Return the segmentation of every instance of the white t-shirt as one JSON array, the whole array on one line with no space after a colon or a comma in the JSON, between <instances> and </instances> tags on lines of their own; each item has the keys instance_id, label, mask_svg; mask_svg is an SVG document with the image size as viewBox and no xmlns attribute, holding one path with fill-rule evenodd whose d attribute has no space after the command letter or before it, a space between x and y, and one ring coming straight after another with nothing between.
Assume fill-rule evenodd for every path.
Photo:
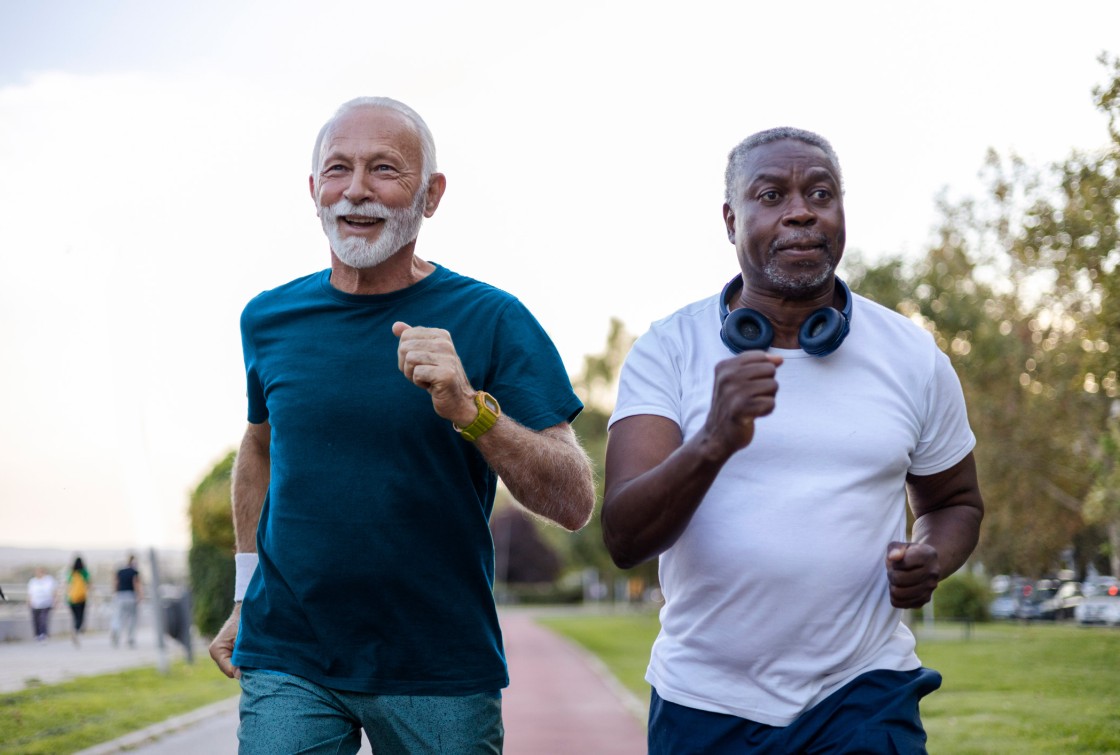
<instances>
[{"instance_id":1,"label":"white t-shirt","mask_svg":"<svg viewBox=\"0 0 1120 755\"><path fill-rule=\"evenodd\" d=\"M799 349L770 349L782 357L774 413L757 421L753 442L728 460L678 541L660 556L659 571L665 603L646 678L663 699L692 708L729 714L768 725L783 726L858 675L876 669L911 670L919 667L914 638L890 603L885 561L889 541L906 541L905 475L942 472L962 460L974 446L960 383L949 362L928 333L900 315L862 297L854 295L850 334L836 352L819 359ZM678 423L686 440L702 428L710 406L715 364L732 356L721 338L717 295L695 303L656 323L636 343L622 368L617 405L610 424L634 415L658 415Z\"/></svg>"},{"instance_id":2,"label":"white t-shirt","mask_svg":"<svg viewBox=\"0 0 1120 755\"><path fill-rule=\"evenodd\" d=\"M54 604L54 595L57 588L57 582L50 574L39 577L32 577L28 583L28 603L30 607L34 609L49 608Z\"/></svg>"}]
</instances>

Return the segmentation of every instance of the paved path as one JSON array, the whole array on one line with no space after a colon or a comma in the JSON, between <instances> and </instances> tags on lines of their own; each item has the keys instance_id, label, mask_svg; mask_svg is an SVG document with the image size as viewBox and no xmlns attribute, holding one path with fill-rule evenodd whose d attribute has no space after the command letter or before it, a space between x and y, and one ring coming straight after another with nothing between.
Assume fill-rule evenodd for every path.
<instances>
[{"instance_id":1,"label":"paved path","mask_svg":"<svg viewBox=\"0 0 1120 755\"><path fill-rule=\"evenodd\" d=\"M107 631L82 635L79 648L73 645L68 635L55 636L43 644L32 640L0 643L0 692L10 692L25 688L29 684L53 684L78 677L110 673L123 669L140 666L159 666L162 656L168 663L185 658L184 648L169 637L162 652L157 648L153 629L143 628L138 632L136 648L112 646ZM196 647L196 659L199 651Z\"/></svg>"},{"instance_id":2,"label":"paved path","mask_svg":"<svg viewBox=\"0 0 1120 755\"><path fill-rule=\"evenodd\" d=\"M535 623L530 612L509 609L501 614L512 686L503 695L503 715L506 727L505 752L511 755L639 755L646 751L643 704L619 686L591 655ZM152 639L141 637L136 649L112 648L105 634L86 637L80 650L63 638L44 643L0 643L0 692L22 688L29 678L50 684L80 675L105 673L130 666L157 664L161 656ZM81 755L107 755L124 752L140 755L236 755L236 697L99 746L84 751ZM173 660L184 656L183 650L171 640L164 655ZM203 649L195 648L196 663L210 662ZM365 743L361 753L371 753Z\"/></svg>"}]
</instances>

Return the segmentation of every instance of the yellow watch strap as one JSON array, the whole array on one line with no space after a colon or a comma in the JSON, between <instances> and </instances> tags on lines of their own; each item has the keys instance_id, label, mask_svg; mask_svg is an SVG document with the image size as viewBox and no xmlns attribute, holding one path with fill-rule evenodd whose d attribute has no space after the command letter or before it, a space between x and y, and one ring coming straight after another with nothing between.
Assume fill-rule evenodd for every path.
<instances>
[{"instance_id":1,"label":"yellow watch strap","mask_svg":"<svg viewBox=\"0 0 1120 755\"><path fill-rule=\"evenodd\" d=\"M470 424L462 429L453 423L453 427L465 440L473 442L495 425L501 413L500 405L494 397L484 391L477 391L474 397L474 401L478 410L478 415Z\"/></svg>"}]
</instances>

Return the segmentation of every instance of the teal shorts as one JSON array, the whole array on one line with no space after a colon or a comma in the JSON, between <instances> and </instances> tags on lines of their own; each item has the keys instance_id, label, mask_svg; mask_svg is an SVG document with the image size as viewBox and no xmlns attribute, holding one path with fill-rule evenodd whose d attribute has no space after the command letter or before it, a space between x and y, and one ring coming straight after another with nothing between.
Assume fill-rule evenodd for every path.
<instances>
[{"instance_id":1,"label":"teal shorts","mask_svg":"<svg viewBox=\"0 0 1120 755\"><path fill-rule=\"evenodd\" d=\"M474 753L491 755L502 752L504 733L500 692L460 696L429 696L383 695L332 690L293 675L254 669L242 669L239 736L239 755L274 755L278 753L353 755L361 747L361 732L364 728L374 753Z\"/></svg>"}]
</instances>

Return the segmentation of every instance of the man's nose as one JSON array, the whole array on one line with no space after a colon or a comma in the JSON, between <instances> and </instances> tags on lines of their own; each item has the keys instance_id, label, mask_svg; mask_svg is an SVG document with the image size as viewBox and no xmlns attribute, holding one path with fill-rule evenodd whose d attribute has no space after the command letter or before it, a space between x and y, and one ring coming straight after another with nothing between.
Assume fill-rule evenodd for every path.
<instances>
[{"instance_id":1,"label":"man's nose","mask_svg":"<svg viewBox=\"0 0 1120 755\"><path fill-rule=\"evenodd\" d=\"M354 204L359 204L374 197L368 175L365 171L359 170L354 170L349 185L344 192L344 197Z\"/></svg>"},{"instance_id":2,"label":"man's nose","mask_svg":"<svg viewBox=\"0 0 1120 755\"><path fill-rule=\"evenodd\" d=\"M805 198L795 194L790 200L783 218L783 222L788 225L803 226L814 224L816 219L816 213Z\"/></svg>"}]
</instances>

